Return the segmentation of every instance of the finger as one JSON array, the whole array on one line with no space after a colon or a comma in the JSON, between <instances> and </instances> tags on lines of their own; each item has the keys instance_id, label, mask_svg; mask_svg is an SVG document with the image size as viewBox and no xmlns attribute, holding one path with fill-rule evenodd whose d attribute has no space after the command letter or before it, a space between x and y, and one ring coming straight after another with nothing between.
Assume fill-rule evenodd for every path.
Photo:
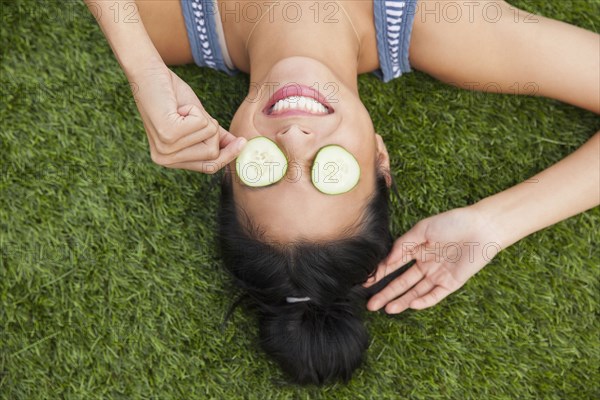
<instances>
[{"instance_id":1,"label":"finger","mask_svg":"<svg viewBox=\"0 0 600 400\"><path fill-rule=\"evenodd\" d=\"M417 237L415 232L411 230L396 240L388 256L378 265L374 275L363 284L363 287L367 288L375 284L388 275L392 273L415 258L419 251L420 245L416 244Z\"/></svg>"},{"instance_id":2,"label":"finger","mask_svg":"<svg viewBox=\"0 0 600 400\"><path fill-rule=\"evenodd\" d=\"M224 148L233 141L237 138L237 137L226 130L226 129L222 128L219 132L220 136L220 141L219 146L221 149Z\"/></svg>"},{"instance_id":3,"label":"finger","mask_svg":"<svg viewBox=\"0 0 600 400\"><path fill-rule=\"evenodd\" d=\"M177 109L179 127L182 133L181 137L177 138L175 142L184 137L194 132L208 128L212 128L214 130L213 134L217 132L215 128L219 125L217 120L211 117L211 115L207 113L201 104L192 104L194 103L181 106Z\"/></svg>"},{"instance_id":4,"label":"finger","mask_svg":"<svg viewBox=\"0 0 600 400\"><path fill-rule=\"evenodd\" d=\"M162 155L172 155L181 151L187 148L206 141L216 135L220 128L219 124L216 120L211 118L211 121L203 128L179 139L174 144L166 144L161 142L160 150Z\"/></svg>"},{"instance_id":5,"label":"finger","mask_svg":"<svg viewBox=\"0 0 600 400\"><path fill-rule=\"evenodd\" d=\"M395 314L400 313L407 309L413 300L423 296L430 292L435 285L431 280L426 278L419 282L415 287L405 294L399 298L388 304L385 309L386 313L391 314Z\"/></svg>"},{"instance_id":6,"label":"finger","mask_svg":"<svg viewBox=\"0 0 600 400\"><path fill-rule=\"evenodd\" d=\"M218 157L219 153L218 145L213 138L209 138L209 139L179 151L179 152L167 155L160 153L156 155L155 160L157 163L166 167L174 168L178 168L178 165L185 163L207 161Z\"/></svg>"},{"instance_id":7,"label":"finger","mask_svg":"<svg viewBox=\"0 0 600 400\"><path fill-rule=\"evenodd\" d=\"M214 160L179 163L171 166L173 168L178 168L191 170L209 174L213 174L224 167L236 158L247 142L245 138L238 138L238 139L228 144L225 148L221 150L218 158Z\"/></svg>"},{"instance_id":8,"label":"finger","mask_svg":"<svg viewBox=\"0 0 600 400\"><path fill-rule=\"evenodd\" d=\"M383 289L372 297L367 304L367 308L372 311L376 311L378 310L392 300L403 294L416 284L423 279L424 275L421 269L415 264L399 277L394 280Z\"/></svg>"},{"instance_id":9,"label":"finger","mask_svg":"<svg viewBox=\"0 0 600 400\"><path fill-rule=\"evenodd\" d=\"M427 224L421 221L395 241L391 251L384 261L388 265L396 266L396 268L415 258L415 256L418 252L418 246L426 242L425 233Z\"/></svg>"},{"instance_id":10,"label":"finger","mask_svg":"<svg viewBox=\"0 0 600 400\"><path fill-rule=\"evenodd\" d=\"M215 135L214 135L204 141L173 154L164 154L164 152L160 150L158 143L155 142L153 149L155 149L153 159L155 163L170 168L182 168L181 165L186 163L195 162L200 162L216 158L219 154L219 138Z\"/></svg>"},{"instance_id":11,"label":"finger","mask_svg":"<svg viewBox=\"0 0 600 400\"><path fill-rule=\"evenodd\" d=\"M435 288L428 293L415 299L410 302L408 306L412 309L419 310L427 308L432 306L438 303L453 292L449 290L440 286L436 286Z\"/></svg>"},{"instance_id":12,"label":"finger","mask_svg":"<svg viewBox=\"0 0 600 400\"><path fill-rule=\"evenodd\" d=\"M425 242L425 224L419 222L412 228L395 241L389 254L378 266L375 275L368 280L363 286L365 287L369 287L378 282L385 276L401 267L403 265L415 258L419 244Z\"/></svg>"},{"instance_id":13,"label":"finger","mask_svg":"<svg viewBox=\"0 0 600 400\"><path fill-rule=\"evenodd\" d=\"M205 128L215 125L216 121L200 106L192 104L180 107L175 111L167 115L166 121L160 121L154 124L155 127L156 139L162 143L169 145L173 145L181 139ZM218 133L216 128L212 134Z\"/></svg>"},{"instance_id":14,"label":"finger","mask_svg":"<svg viewBox=\"0 0 600 400\"><path fill-rule=\"evenodd\" d=\"M146 77L136 84L136 99L141 99L137 104L143 119L151 129L146 131L151 133L156 141L168 144L173 144L179 139L201 129L206 126L210 117L191 88L164 65L160 68L152 68L151 75Z\"/></svg>"},{"instance_id":15,"label":"finger","mask_svg":"<svg viewBox=\"0 0 600 400\"><path fill-rule=\"evenodd\" d=\"M232 139L227 137L223 139L222 138L221 143L228 143L220 149L219 157L214 161L221 165L226 165L233 161L240 153L246 145L247 141L245 138L241 137L231 140ZM221 130L225 131L224 129Z\"/></svg>"}]
</instances>

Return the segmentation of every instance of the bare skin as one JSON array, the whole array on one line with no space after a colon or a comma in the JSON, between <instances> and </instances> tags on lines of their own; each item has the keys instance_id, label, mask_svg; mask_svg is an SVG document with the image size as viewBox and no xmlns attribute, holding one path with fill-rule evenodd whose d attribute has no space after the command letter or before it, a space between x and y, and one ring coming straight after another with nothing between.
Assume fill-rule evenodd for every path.
<instances>
[{"instance_id":1,"label":"bare skin","mask_svg":"<svg viewBox=\"0 0 600 400\"><path fill-rule=\"evenodd\" d=\"M499 83L501 90L491 85L486 88L490 92L515 93L515 83L525 84L536 81L540 88L532 93L560 100L600 114L600 96L595 89L600 83L594 69L598 66L593 52L586 57L581 54L585 49L597 44L598 36L580 28L520 10L504 1L495 2L504 10L497 23L493 15L484 18L483 11L463 6L463 18L455 22L451 19L425 14L423 7L435 8L433 4L424 7L421 0L414 22L410 46L410 65L443 81L467 89L481 89L489 82ZM138 1L139 11L149 35L167 65L175 65L193 63L179 0L163 1ZM373 19L373 6L371 0L345 0L344 5L360 33L362 50L355 74L367 73L379 67ZM241 71L249 73L250 55L244 48L245 40L254 24L253 20L221 15L228 48L234 64ZM282 34L281 25L264 23L253 34L253 43L264 44L264 54L274 53L269 37ZM294 55L301 54L303 43L309 48L315 47L314 43L307 44L305 36L300 35L296 43L287 37L282 41L294 49ZM316 33L310 37L321 38L330 33L331 24L313 24L309 27ZM244 1L238 0L220 0L220 10L236 7L230 4ZM555 79L567 70L570 79ZM260 65L265 69L274 63L261 60ZM353 40L352 30L345 28L347 39ZM339 18L342 22L344 15L339 11ZM313 16L315 12L308 10L307 15ZM446 0L440 0L442 10ZM529 35L531 40L521 39ZM277 17L282 13L272 12Z\"/></svg>"},{"instance_id":2,"label":"bare skin","mask_svg":"<svg viewBox=\"0 0 600 400\"><path fill-rule=\"evenodd\" d=\"M253 85L247 98L239 107L228 130L235 135L250 139L257 136L265 136L274 140L285 151L289 161L302 167L300 180L296 178L297 170L289 169L288 178L279 184L259 190L251 190L234 179L234 195L238 204L252 217L253 221L263 227L272 241L287 242L304 237L313 240L325 240L337 238L343 230L352 231L351 227L358 221L375 185L375 168L389 169L388 155L380 136L376 136L369 114L360 101L357 85L357 71L368 72L379 66L376 46L372 1L345 1L344 5L358 31L360 46L351 24L340 9L334 17L339 21L331 24L325 17L325 8L319 10L322 15L315 24L314 2L295 2L301 9L302 18L290 22L282 8L272 10L273 19L265 18L255 27L246 52L246 41L257 20L239 17L245 14L245 5L238 6L238 13L227 14L227 10L234 10L238 1L221 1L220 10L226 39L232 60L238 69L250 73ZM319 149L328 144L341 144L356 157L362 167L360 183L349 193L333 197L319 192L310 181L310 163ZM324 117L298 116L274 120L263 115L262 110L273 91L290 82L316 87L334 103L335 115ZM173 23L184 23L177 16L178 3L169 3L174 9L168 13L144 8L157 6L155 2L139 2L142 19L152 21L154 15L173 15ZM166 24L160 24L155 32L152 25L146 28L159 48L176 49L176 43L164 43ZM185 54L169 52L164 56L175 61L185 58ZM268 40L275 32L279 33L280 41ZM337 40L323 41L322 37L335 37ZM267 197L271 206L263 207ZM236 170L232 161L229 171ZM266 14L268 6L261 10ZM174 32L182 32L179 26Z\"/></svg>"},{"instance_id":3,"label":"bare skin","mask_svg":"<svg viewBox=\"0 0 600 400\"><path fill-rule=\"evenodd\" d=\"M246 49L247 38L256 20L233 19L221 14L227 45L235 67L249 74L253 86L235 114L228 132L206 113L187 85L180 81L161 63L180 64L193 62L178 0L166 1L137 1L144 26L115 27L108 21L99 21L127 76L140 84L140 110L149 137L152 159L161 165L212 173L208 163L230 168L240 150L237 140L261 135L272 138L292 160L307 168L319 147L333 143L342 145L355 155L362 167L361 184L345 195L330 197L316 192L307 178L254 192L234 181L234 194L237 204L266 229L272 240L287 242L304 236L316 240L338 237L357 220L374 185L372 177L375 169L389 169L388 153L357 93L357 75L379 68L371 0L343 2L358 33L359 40L344 13L337 13L338 23L314 23L313 2L300 2L303 18L293 24L281 17L281 11L256 26ZM466 89L508 93L527 93L556 99L600 114L600 36L572 25L523 12L502 1L490 1L496 12L486 12L472 4L439 0L419 1L410 44L410 66L450 84ZM600 204L600 132L573 154L535 176L537 185L523 183L466 207L426 218L397 240L393 249L367 287L413 258L418 263L372 298L367 308L395 313L411 308L420 309L432 306L464 284L490 261L490 254L470 257L470 243L496 243L499 251L534 232ZM336 113L325 117L297 116L269 120L260 112L268 99L256 90L273 81L282 85L289 82L323 85L328 82L338 85ZM426 13L422 10L442 10L451 3L459 6L463 17L456 19L454 14ZM162 90L171 93L168 107L156 103ZM438 252L448 243L459 243L452 254ZM237 0L220 0L221 11L228 2L233 10ZM145 89L156 87L157 76L162 84L157 90ZM169 116L160 120L158 110Z\"/></svg>"}]
</instances>

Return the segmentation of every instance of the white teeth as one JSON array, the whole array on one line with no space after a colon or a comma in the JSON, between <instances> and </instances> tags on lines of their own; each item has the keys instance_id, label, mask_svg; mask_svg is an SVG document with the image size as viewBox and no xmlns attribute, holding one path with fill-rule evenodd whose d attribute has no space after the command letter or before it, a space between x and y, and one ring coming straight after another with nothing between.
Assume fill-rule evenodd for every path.
<instances>
[{"instance_id":1,"label":"white teeth","mask_svg":"<svg viewBox=\"0 0 600 400\"><path fill-rule=\"evenodd\" d=\"M307 99L305 97L301 97L298 103L299 107L300 108L304 109L307 103Z\"/></svg>"},{"instance_id":2,"label":"white teeth","mask_svg":"<svg viewBox=\"0 0 600 400\"><path fill-rule=\"evenodd\" d=\"M290 97L280 100L274 105L272 109L271 114L282 112L286 110L294 110L296 109L306 111L313 114L328 114L328 109L323 105L315 99L302 96L290 96Z\"/></svg>"}]
</instances>

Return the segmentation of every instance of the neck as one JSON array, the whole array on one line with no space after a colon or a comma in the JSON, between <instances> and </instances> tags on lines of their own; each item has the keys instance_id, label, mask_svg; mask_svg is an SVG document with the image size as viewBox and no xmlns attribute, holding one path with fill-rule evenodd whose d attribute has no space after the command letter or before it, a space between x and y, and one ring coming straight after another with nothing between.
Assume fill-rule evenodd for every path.
<instances>
[{"instance_id":1,"label":"neck","mask_svg":"<svg viewBox=\"0 0 600 400\"><path fill-rule=\"evenodd\" d=\"M317 23L315 20L315 10L310 8L313 2L297 2L301 8L301 18L296 22L291 22L289 16L293 13L289 10L287 19L281 7L275 8L257 24L247 44L248 58L250 62L250 81L259 85L269 80L269 72L275 64L286 58L298 56L311 58L323 64L339 78L340 82L358 95L358 87L357 83L359 50L360 46L355 32L345 13L340 11L335 14L336 23L327 22L322 9ZM288 81L295 82L298 74L290 68ZM321 80L326 78L316 75L310 78L322 84L328 83ZM311 71L303 71L302 76L306 76Z\"/></svg>"}]
</instances>

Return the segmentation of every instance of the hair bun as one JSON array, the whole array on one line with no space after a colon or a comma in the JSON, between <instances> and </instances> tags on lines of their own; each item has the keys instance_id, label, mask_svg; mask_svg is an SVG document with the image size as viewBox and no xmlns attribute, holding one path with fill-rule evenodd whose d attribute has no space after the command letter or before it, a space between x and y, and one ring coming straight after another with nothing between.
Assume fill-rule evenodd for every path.
<instances>
[{"instance_id":1,"label":"hair bun","mask_svg":"<svg viewBox=\"0 0 600 400\"><path fill-rule=\"evenodd\" d=\"M362 364L365 352L368 347L369 337L361 318L355 308L350 303L337 302L327 306L321 306L310 301L291 305L276 313L260 313L260 343L264 351L275 359L292 380L301 384L322 384L328 381L338 380L349 381L355 369Z\"/></svg>"}]
</instances>

